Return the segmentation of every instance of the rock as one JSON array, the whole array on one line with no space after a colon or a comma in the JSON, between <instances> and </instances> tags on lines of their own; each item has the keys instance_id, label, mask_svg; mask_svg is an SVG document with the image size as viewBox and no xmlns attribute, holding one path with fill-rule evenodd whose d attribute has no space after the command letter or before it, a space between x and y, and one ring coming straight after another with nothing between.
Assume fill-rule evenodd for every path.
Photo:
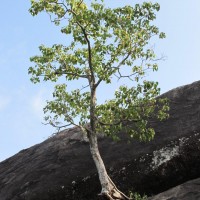
<instances>
[{"instance_id":1,"label":"rock","mask_svg":"<svg viewBox=\"0 0 200 200\"><path fill-rule=\"evenodd\" d=\"M162 97L168 97L170 101L170 118L164 122L150 121L156 132L155 139L149 143L139 142L134 140L128 143L127 137L123 132L119 134L121 138L121 142L114 142L109 138L99 137L99 148L106 166L109 174L119 189L128 194L129 191L134 191L151 196L162 192L192 179L200 178L200 125L199 121L200 115L200 81L192 84L180 87L163 94ZM88 143L78 128L73 128L63 131L53 136L45 141L30 148L24 150L0 163L0 200L6 200L93 200L98 199L97 195L101 190L96 170L90 155Z\"/></svg>"},{"instance_id":2,"label":"rock","mask_svg":"<svg viewBox=\"0 0 200 200\"><path fill-rule=\"evenodd\" d=\"M147 199L150 200L199 200L200 198L200 178L199 178L187 182L171 189L165 192L159 194L153 197Z\"/></svg>"}]
</instances>

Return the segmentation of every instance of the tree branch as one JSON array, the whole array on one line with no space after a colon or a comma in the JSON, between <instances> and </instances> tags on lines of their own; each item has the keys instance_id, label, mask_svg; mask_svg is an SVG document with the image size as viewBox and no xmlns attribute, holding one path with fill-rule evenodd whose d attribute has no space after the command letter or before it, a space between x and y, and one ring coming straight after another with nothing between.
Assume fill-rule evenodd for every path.
<instances>
[{"instance_id":1,"label":"tree branch","mask_svg":"<svg viewBox=\"0 0 200 200\"><path fill-rule=\"evenodd\" d=\"M103 81L103 79L99 79L95 85L93 86L96 88L97 88L99 84Z\"/></svg>"},{"instance_id":2,"label":"tree branch","mask_svg":"<svg viewBox=\"0 0 200 200\"><path fill-rule=\"evenodd\" d=\"M95 83L95 79L94 72L92 66L92 57L91 46L90 41L88 37L88 35L85 28L83 27L79 21L76 21L77 24L81 29L83 33L83 34L88 46L88 61L91 74L93 84ZM76 16L78 15L71 9L70 11L68 8L68 11L75 15ZM82 2L82 0L79 5L80 7L80 5Z\"/></svg>"},{"instance_id":3,"label":"tree branch","mask_svg":"<svg viewBox=\"0 0 200 200\"><path fill-rule=\"evenodd\" d=\"M44 123L41 124L45 125L50 125L57 129L58 130L57 133L61 132L60 131L60 129L68 127L74 124L71 123L66 125L62 125L62 126L57 125L51 121L52 122Z\"/></svg>"},{"instance_id":4,"label":"tree branch","mask_svg":"<svg viewBox=\"0 0 200 200\"><path fill-rule=\"evenodd\" d=\"M95 79L94 72L92 66L92 55L91 48L90 39L89 41L88 36L84 27L77 21L78 22L76 22L81 29L83 33L88 46L88 59L89 67L91 74L93 84L95 83Z\"/></svg>"},{"instance_id":5,"label":"tree branch","mask_svg":"<svg viewBox=\"0 0 200 200\"><path fill-rule=\"evenodd\" d=\"M81 74L66 72L55 72L55 74L59 75L66 74L64 75L69 75L82 78L87 78L88 80L88 75Z\"/></svg>"},{"instance_id":6,"label":"tree branch","mask_svg":"<svg viewBox=\"0 0 200 200\"><path fill-rule=\"evenodd\" d=\"M115 126L121 124L119 123L132 122L136 123L140 121L142 120L135 120L137 119L133 120L125 120L121 119L117 122L113 123L105 123L101 121L96 117L95 116L96 121L102 126Z\"/></svg>"},{"instance_id":7,"label":"tree branch","mask_svg":"<svg viewBox=\"0 0 200 200\"><path fill-rule=\"evenodd\" d=\"M115 67L113 68L119 69L129 57L130 56L132 52L129 52L125 58L123 58L123 60L119 63L117 67Z\"/></svg>"}]
</instances>

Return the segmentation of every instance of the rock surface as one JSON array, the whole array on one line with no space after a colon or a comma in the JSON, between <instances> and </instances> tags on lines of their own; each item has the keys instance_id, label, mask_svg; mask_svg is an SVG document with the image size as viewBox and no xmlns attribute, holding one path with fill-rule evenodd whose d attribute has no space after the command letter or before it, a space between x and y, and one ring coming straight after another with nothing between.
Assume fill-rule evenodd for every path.
<instances>
[{"instance_id":1,"label":"rock surface","mask_svg":"<svg viewBox=\"0 0 200 200\"><path fill-rule=\"evenodd\" d=\"M159 194L151 198L148 198L148 200L199 200L200 198L200 178L194 180L192 180L180 185L173 188L165 192Z\"/></svg>"},{"instance_id":2,"label":"rock surface","mask_svg":"<svg viewBox=\"0 0 200 200\"><path fill-rule=\"evenodd\" d=\"M170 117L167 121L159 122L151 121L152 126L155 128L156 136L154 140L148 143L135 141L127 142L126 134L120 133L121 138L121 142L113 142L110 138L99 137L99 147L109 174L118 187L124 192L134 191L151 196L160 193L185 182L196 178L200 178L200 97L200 81L192 84L180 87L163 94L162 97L168 97L170 101ZM98 199L97 195L101 190L96 170L90 155L88 143L84 139L79 129L75 128L71 128L53 136L45 141L30 148L24 150L0 163L0 200L93 200Z\"/></svg>"}]
</instances>

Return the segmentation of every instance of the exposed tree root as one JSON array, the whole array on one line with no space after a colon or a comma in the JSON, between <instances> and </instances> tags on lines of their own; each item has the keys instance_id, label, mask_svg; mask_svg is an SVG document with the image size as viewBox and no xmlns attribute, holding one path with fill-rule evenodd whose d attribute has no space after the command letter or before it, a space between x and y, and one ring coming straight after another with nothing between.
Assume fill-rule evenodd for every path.
<instances>
[{"instance_id":1,"label":"exposed tree root","mask_svg":"<svg viewBox=\"0 0 200 200\"><path fill-rule=\"evenodd\" d=\"M103 192L100 194L99 195L103 197L105 197L105 199L110 200L132 200L132 198L130 198L120 191L118 190L116 186L110 178L109 176L108 176L111 186L112 184L112 189L111 191Z\"/></svg>"}]
</instances>

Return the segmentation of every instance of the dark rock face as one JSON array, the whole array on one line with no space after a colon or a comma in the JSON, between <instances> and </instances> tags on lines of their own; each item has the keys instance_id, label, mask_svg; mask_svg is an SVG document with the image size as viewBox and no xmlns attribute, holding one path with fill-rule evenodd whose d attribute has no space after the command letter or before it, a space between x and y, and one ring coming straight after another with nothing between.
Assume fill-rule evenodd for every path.
<instances>
[{"instance_id":1,"label":"dark rock face","mask_svg":"<svg viewBox=\"0 0 200 200\"><path fill-rule=\"evenodd\" d=\"M120 133L121 138L121 142L113 142L110 138L99 137L99 147L109 174L120 190L128 194L129 191L136 191L149 196L157 194L190 180L200 177L200 81L192 84L177 88L162 95L162 97L168 97L170 101L170 117L167 121L159 122L151 121L152 126L155 128L156 136L154 140L148 143L144 143L136 141L127 142L126 134ZM0 163L0 200L93 200L98 199L97 195L101 189L95 167L90 155L88 143L84 139L79 129L73 128L61 132L50 138L42 143L21 151L12 157Z\"/></svg>"},{"instance_id":2,"label":"dark rock face","mask_svg":"<svg viewBox=\"0 0 200 200\"><path fill-rule=\"evenodd\" d=\"M200 198L200 178L197 179L193 180L192 180L171 189L165 192L161 193L160 194L155 196L151 198L148 199L151 200L199 200Z\"/></svg>"}]
</instances>

